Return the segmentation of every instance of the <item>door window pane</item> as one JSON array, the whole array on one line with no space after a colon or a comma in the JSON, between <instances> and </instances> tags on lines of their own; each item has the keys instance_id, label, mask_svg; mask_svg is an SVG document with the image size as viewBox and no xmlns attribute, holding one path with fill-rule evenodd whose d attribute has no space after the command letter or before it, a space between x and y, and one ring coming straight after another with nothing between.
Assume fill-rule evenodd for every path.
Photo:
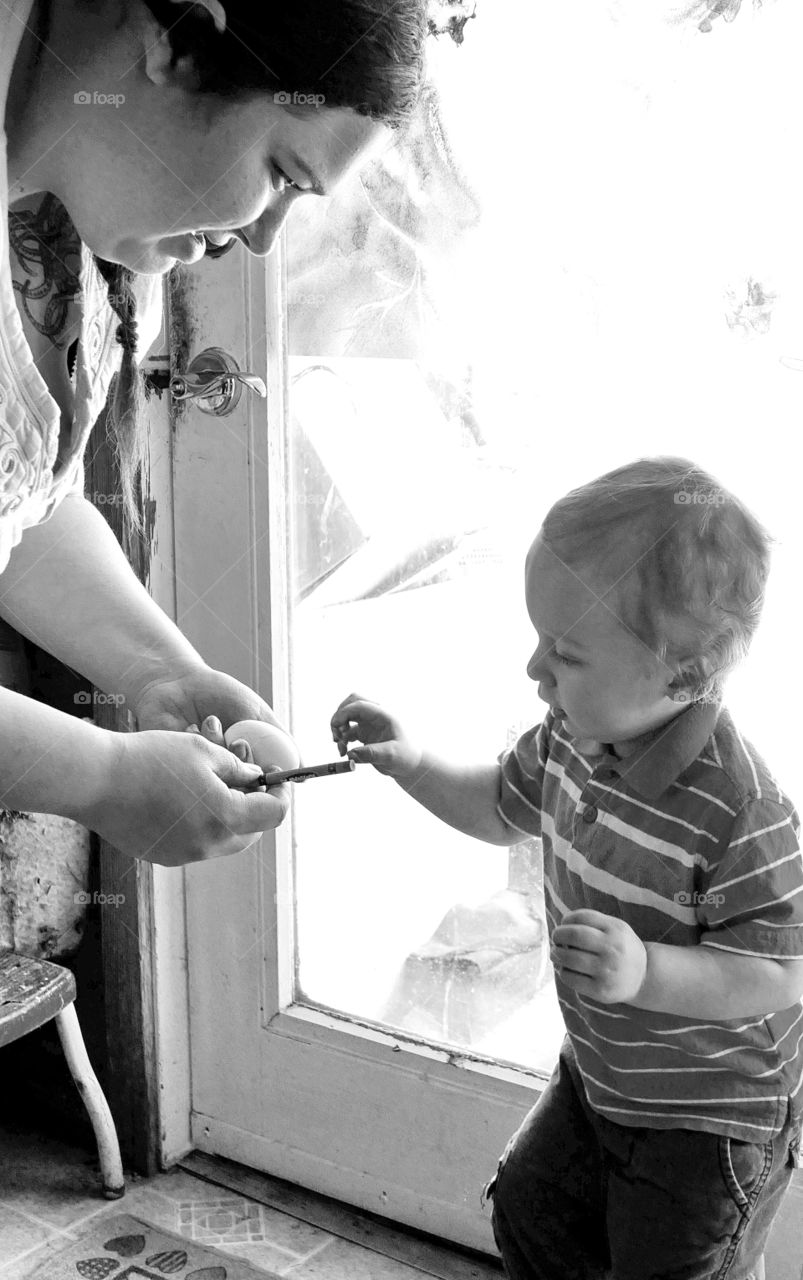
<instances>
[{"instance_id":1,"label":"door window pane","mask_svg":"<svg viewBox=\"0 0 803 1280\"><path fill-rule=\"evenodd\" d=\"M745 9L703 34L689 7L645 15L636 5L533 6L499 0L466 24L463 43L430 40L432 92L413 130L333 201L300 201L288 226L290 413L288 424L290 556L294 594L290 629L292 726L309 760L334 756L327 720L341 699L353 690L385 704L430 748L455 758L489 761L544 714L525 669L534 639L523 601L523 556L550 504L569 489L645 453L691 457L744 499L779 540L765 619L753 656L731 682L728 705L794 797L801 782L787 682L800 545L795 468L782 465L798 429L803 360L799 184L777 129L798 89L784 50L793 43L775 11ZM507 850L481 844L438 823L389 781L364 765L352 775L306 784L295 791L298 997L360 1018L540 1070L551 1070L562 1035L545 942L538 842ZM737 91L749 67L750 93Z\"/></svg>"}]
</instances>

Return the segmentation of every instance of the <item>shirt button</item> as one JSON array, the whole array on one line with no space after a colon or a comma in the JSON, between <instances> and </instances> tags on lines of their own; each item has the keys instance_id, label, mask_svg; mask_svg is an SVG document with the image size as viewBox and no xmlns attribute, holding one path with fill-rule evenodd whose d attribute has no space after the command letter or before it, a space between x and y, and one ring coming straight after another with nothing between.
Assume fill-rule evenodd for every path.
<instances>
[{"instance_id":1,"label":"shirt button","mask_svg":"<svg viewBox=\"0 0 803 1280\"><path fill-rule=\"evenodd\" d=\"M598 811L597 807L592 805L585 810L582 816L584 822L590 824L594 822L598 815Z\"/></svg>"}]
</instances>

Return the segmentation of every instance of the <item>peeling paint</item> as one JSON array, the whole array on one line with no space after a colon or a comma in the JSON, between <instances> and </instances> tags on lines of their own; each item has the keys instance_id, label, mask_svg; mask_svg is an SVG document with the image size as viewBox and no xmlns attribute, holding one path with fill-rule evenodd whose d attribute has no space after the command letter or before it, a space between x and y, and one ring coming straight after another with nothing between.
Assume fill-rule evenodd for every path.
<instances>
[{"instance_id":1,"label":"peeling paint","mask_svg":"<svg viewBox=\"0 0 803 1280\"><path fill-rule=\"evenodd\" d=\"M0 807L0 950L11 949L37 959L66 958L78 949L85 925L91 837L88 830L67 818ZM31 690L30 672L21 637L5 622L0 629L0 685L29 697Z\"/></svg>"},{"instance_id":2,"label":"peeling paint","mask_svg":"<svg viewBox=\"0 0 803 1280\"><path fill-rule=\"evenodd\" d=\"M87 829L69 819L49 814L16 814L8 818L9 811L3 811L0 826L0 950L11 949L35 958L64 959L76 952L83 936L87 911L91 835Z\"/></svg>"},{"instance_id":3,"label":"peeling paint","mask_svg":"<svg viewBox=\"0 0 803 1280\"><path fill-rule=\"evenodd\" d=\"M197 285L185 267L178 265L169 273L167 282L168 324L170 367L172 372L180 372L187 369L196 337L193 319L194 309L193 296L197 289ZM174 400L171 396L171 415L173 431L188 412L188 403Z\"/></svg>"}]
</instances>

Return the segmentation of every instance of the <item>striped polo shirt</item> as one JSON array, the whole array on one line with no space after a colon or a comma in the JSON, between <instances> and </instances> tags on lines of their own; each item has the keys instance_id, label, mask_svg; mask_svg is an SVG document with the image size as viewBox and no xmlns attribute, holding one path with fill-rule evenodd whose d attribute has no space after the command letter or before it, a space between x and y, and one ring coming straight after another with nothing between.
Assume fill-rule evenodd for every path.
<instances>
[{"instance_id":1,"label":"striped polo shirt","mask_svg":"<svg viewBox=\"0 0 803 1280\"><path fill-rule=\"evenodd\" d=\"M636 740L636 752L621 760L605 745L597 756L583 754L552 712L501 756L501 792L497 811L511 827L542 840L546 910L550 935L569 911L586 908L626 920L642 940L681 946L700 945L735 954L778 959L803 959L803 865L798 814L753 746L741 736L722 703L694 703L668 723ZM797 1119L803 1111L803 1003L778 1012L717 1021L652 1012L621 1003L605 1005L573 990L556 975L557 994L591 1107L616 1123L641 1127L700 1129L748 1141L765 1141L779 1131L790 1113Z\"/></svg>"}]
</instances>

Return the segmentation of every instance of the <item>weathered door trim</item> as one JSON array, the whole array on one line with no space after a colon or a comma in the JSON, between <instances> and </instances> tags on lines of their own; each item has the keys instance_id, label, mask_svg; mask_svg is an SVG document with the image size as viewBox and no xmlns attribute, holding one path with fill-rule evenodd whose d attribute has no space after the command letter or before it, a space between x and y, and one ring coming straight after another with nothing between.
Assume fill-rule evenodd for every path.
<instances>
[{"instance_id":1,"label":"weathered door trim","mask_svg":"<svg viewBox=\"0 0 803 1280\"><path fill-rule=\"evenodd\" d=\"M152 885L150 869L99 837L100 893L116 896L117 907L101 910L101 947L104 987L106 1057L105 1086L126 1166L141 1174L152 1175L158 1169L158 1097L153 982L150 959L152 930ZM121 503L108 501L109 495L120 495L119 473L111 444L106 439L106 413L104 409L95 426L86 457L86 492L108 495L101 508L141 581L147 581L144 547L125 545ZM128 731L134 726L127 710L112 703L95 702L95 719L100 727L114 731Z\"/></svg>"},{"instance_id":2,"label":"weathered door trim","mask_svg":"<svg viewBox=\"0 0 803 1280\"><path fill-rule=\"evenodd\" d=\"M101 941L105 997L106 1087L127 1167L149 1176L190 1151L190 1079L184 871L164 869L128 857L100 839L100 893L123 896L119 906L103 910ZM168 395L151 395L147 403L148 447L143 473L142 513L146 534L131 541L124 536L118 466L106 434L106 414L102 414L95 428L86 461L86 491L114 495L117 500L104 502L101 508L138 577L170 619L176 621L176 604L173 523L173 436L175 413ZM179 268L165 278L162 330L141 367L184 367L188 336L184 330L182 296L185 275ZM127 710L103 702L96 704L96 723L114 731L133 731L136 723Z\"/></svg>"}]
</instances>

